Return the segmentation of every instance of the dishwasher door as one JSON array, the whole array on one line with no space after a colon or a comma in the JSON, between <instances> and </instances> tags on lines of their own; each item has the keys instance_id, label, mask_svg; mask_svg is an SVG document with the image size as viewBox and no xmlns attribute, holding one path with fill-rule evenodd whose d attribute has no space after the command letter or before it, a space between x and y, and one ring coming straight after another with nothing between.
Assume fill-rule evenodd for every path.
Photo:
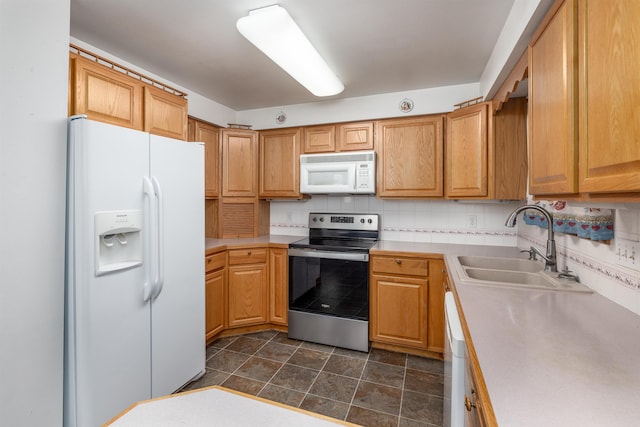
<instances>
[{"instance_id":1,"label":"dishwasher door","mask_svg":"<svg viewBox=\"0 0 640 427\"><path fill-rule=\"evenodd\" d=\"M445 292L445 311L446 329L445 348L444 409L443 413L444 417L444 427L464 427L464 386L465 354L466 348L460 320L452 292Z\"/></svg>"}]
</instances>

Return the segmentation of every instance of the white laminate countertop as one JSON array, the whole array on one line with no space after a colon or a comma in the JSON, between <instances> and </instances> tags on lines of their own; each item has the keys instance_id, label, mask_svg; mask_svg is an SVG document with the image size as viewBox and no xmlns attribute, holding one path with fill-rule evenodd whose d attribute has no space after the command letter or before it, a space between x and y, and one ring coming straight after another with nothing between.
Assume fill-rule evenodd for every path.
<instances>
[{"instance_id":1,"label":"white laminate countertop","mask_svg":"<svg viewBox=\"0 0 640 427\"><path fill-rule=\"evenodd\" d=\"M223 239L205 238L205 251L219 247L234 246L252 245L271 244L286 245L305 238L304 236L280 235L263 235L263 236L247 238L227 238Z\"/></svg>"},{"instance_id":2,"label":"white laminate countertop","mask_svg":"<svg viewBox=\"0 0 640 427\"><path fill-rule=\"evenodd\" d=\"M445 261L458 295L498 424L502 427L553 426L640 426L640 317L596 293L589 294L473 285L462 281L453 267L453 255L445 255Z\"/></svg>"}]
</instances>

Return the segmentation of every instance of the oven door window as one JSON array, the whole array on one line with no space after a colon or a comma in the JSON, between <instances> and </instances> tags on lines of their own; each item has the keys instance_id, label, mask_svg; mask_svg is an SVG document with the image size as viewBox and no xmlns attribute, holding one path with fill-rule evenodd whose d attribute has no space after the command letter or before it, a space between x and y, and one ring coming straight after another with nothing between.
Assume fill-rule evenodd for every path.
<instances>
[{"instance_id":1,"label":"oven door window","mask_svg":"<svg viewBox=\"0 0 640 427\"><path fill-rule=\"evenodd\" d=\"M369 314L369 298L368 261L353 261L334 259L289 256L289 309L306 312L363 320L368 320Z\"/></svg>"}]
</instances>

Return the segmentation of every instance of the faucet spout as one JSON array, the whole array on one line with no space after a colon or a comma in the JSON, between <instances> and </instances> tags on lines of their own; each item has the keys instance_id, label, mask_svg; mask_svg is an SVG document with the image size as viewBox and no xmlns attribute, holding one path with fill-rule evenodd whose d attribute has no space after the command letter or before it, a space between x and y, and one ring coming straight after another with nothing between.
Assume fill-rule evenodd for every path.
<instances>
[{"instance_id":1,"label":"faucet spout","mask_svg":"<svg viewBox=\"0 0 640 427\"><path fill-rule=\"evenodd\" d=\"M547 223L548 237L547 242L546 253L543 257L545 260L545 271L553 272L557 272L557 268L556 247L554 237L553 224L553 220L550 214L542 207L535 205L524 205L517 208L510 214L505 223L505 226L509 227L513 227L515 226L518 214L526 210L535 210L539 212L544 216Z\"/></svg>"}]
</instances>

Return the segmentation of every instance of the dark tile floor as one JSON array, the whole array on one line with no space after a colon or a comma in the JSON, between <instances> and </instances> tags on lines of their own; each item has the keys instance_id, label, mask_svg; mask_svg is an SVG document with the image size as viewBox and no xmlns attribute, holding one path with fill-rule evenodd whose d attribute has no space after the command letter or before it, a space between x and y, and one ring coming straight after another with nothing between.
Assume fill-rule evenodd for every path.
<instances>
[{"instance_id":1,"label":"dark tile floor","mask_svg":"<svg viewBox=\"0 0 640 427\"><path fill-rule=\"evenodd\" d=\"M443 425L443 361L376 349L366 353L290 339L285 333L274 331L264 331L237 337L221 338L207 347L206 373L202 378L188 385L185 390L218 385L335 418L367 426L431 427Z\"/></svg>"}]
</instances>

